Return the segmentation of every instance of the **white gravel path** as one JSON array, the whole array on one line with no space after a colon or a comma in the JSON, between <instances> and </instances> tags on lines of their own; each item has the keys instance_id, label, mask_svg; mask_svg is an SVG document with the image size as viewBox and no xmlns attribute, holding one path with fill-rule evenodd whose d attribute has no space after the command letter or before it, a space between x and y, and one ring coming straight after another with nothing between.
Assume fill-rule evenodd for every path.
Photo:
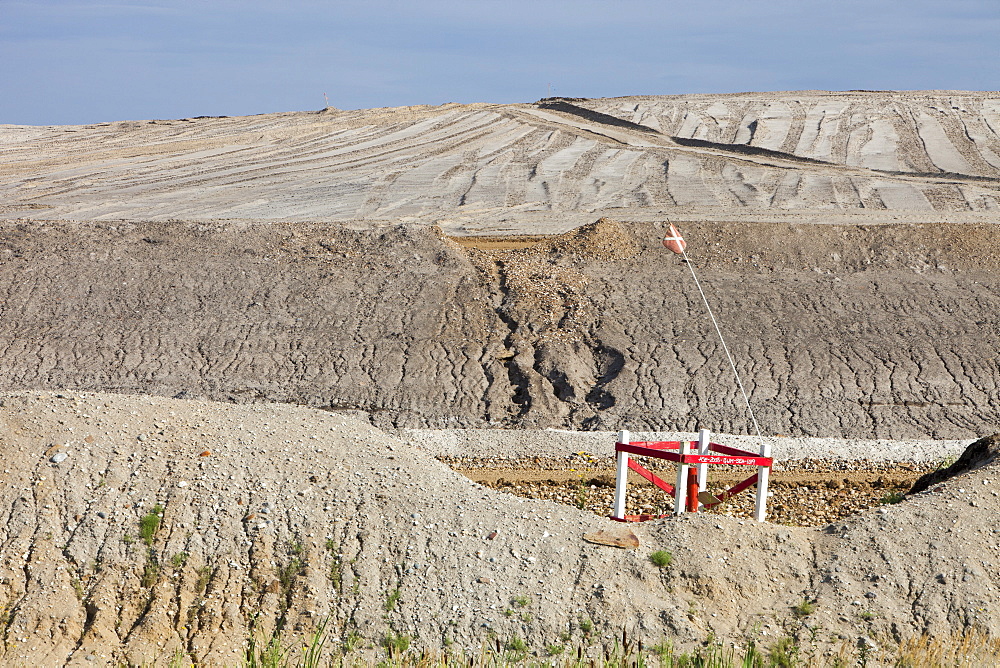
<instances>
[{"instance_id":1,"label":"white gravel path","mask_svg":"<svg viewBox=\"0 0 1000 668\"><path fill-rule=\"evenodd\" d=\"M557 457L582 452L597 456L604 455L611 457L618 432L596 431L583 432L557 429L535 430L504 430L500 429L460 430L401 429L398 434L401 439L436 456L494 457L511 458L534 456ZM814 458L828 459L927 462L960 454L973 440L867 440L774 436L765 438L771 445L772 456L778 461ZM711 437L714 442L759 452L761 440L753 436L720 434ZM696 440L698 434L687 432L633 432L631 440Z\"/></svg>"}]
</instances>

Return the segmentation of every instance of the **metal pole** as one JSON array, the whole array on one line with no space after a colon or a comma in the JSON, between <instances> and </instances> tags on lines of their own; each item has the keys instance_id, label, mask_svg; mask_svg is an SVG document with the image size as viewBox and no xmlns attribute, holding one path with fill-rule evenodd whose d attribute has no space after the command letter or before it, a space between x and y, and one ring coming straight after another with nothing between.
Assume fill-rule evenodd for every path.
<instances>
[{"instance_id":1,"label":"metal pole","mask_svg":"<svg viewBox=\"0 0 1000 668\"><path fill-rule=\"evenodd\" d=\"M616 483L612 518L624 519L626 502L626 490L629 465L629 455L625 452L617 451ZM630 443L630 433L626 430L621 430L618 435L618 443L626 444Z\"/></svg>"},{"instance_id":2,"label":"metal pole","mask_svg":"<svg viewBox=\"0 0 1000 668\"><path fill-rule=\"evenodd\" d=\"M757 522L764 522L766 511L766 505L770 467L762 466L758 468L758 478L756 491L755 518ZM763 457L770 457L770 444L762 439L761 443L760 454Z\"/></svg>"},{"instance_id":3,"label":"metal pole","mask_svg":"<svg viewBox=\"0 0 1000 668\"><path fill-rule=\"evenodd\" d=\"M675 505L674 514L679 516L685 512L686 500L688 465L682 464L678 466L675 490ZM689 454L690 441L681 440L679 447L679 454L683 456Z\"/></svg>"},{"instance_id":4,"label":"metal pole","mask_svg":"<svg viewBox=\"0 0 1000 668\"><path fill-rule=\"evenodd\" d=\"M705 455L709 454L709 449L711 433L708 429L700 429L698 436L698 455ZM706 491L708 463L699 463L697 466L697 483L699 491Z\"/></svg>"}]
</instances>

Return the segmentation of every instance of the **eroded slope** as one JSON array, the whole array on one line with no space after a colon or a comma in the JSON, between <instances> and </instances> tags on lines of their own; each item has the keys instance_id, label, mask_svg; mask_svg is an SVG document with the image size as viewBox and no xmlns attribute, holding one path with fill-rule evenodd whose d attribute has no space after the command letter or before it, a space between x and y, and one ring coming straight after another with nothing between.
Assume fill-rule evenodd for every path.
<instances>
[{"instance_id":1,"label":"eroded slope","mask_svg":"<svg viewBox=\"0 0 1000 668\"><path fill-rule=\"evenodd\" d=\"M658 246L662 230L652 225L625 225L604 221L518 249L461 247L426 227L401 225L358 231L331 224L5 223L0 254L0 359L5 389L70 389L292 403L369 411L378 425L400 427L571 426L576 428L694 430L700 425L736 433L748 431L747 413L685 264ZM1000 407L998 254L990 226L859 226L687 224L691 252L766 433L862 438L966 438L994 428Z\"/></svg>"}]
</instances>

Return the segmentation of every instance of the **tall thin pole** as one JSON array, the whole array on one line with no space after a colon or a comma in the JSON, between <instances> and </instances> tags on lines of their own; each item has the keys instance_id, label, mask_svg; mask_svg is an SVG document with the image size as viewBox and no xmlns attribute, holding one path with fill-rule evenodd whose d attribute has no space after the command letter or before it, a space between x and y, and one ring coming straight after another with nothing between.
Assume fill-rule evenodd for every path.
<instances>
[{"instance_id":1,"label":"tall thin pole","mask_svg":"<svg viewBox=\"0 0 1000 668\"><path fill-rule=\"evenodd\" d=\"M733 372L747 409L756 433L761 442L762 448L764 444L763 437L738 371L720 328L696 274L693 263L689 259L682 245L680 251L688 267L705 305L709 316L713 324L720 342Z\"/></svg>"}]
</instances>

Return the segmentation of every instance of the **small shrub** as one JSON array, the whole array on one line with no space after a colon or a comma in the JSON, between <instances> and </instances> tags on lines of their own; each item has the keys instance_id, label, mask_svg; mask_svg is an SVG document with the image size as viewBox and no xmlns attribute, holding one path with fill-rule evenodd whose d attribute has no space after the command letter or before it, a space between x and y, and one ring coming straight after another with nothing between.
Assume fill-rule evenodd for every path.
<instances>
[{"instance_id":1,"label":"small shrub","mask_svg":"<svg viewBox=\"0 0 1000 668\"><path fill-rule=\"evenodd\" d=\"M344 637L343 644L344 652L347 654L351 653L359 644L362 639L361 635L356 631L352 630Z\"/></svg>"},{"instance_id":2,"label":"small shrub","mask_svg":"<svg viewBox=\"0 0 1000 668\"><path fill-rule=\"evenodd\" d=\"M161 517L164 509L160 504L156 504L151 511L140 519L140 537L148 546L152 545L153 539L161 523Z\"/></svg>"},{"instance_id":3,"label":"small shrub","mask_svg":"<svg viewBox=\"0 0 1000 668\"><path fill-rule=\"evenodd\" d=\"M663 550L659 550L649 555L649 559L653 564L662 569L668 566L672 563L672 557L671 553Z\"/></svg>"},{"instance_id":4,"label":"small shrub","mask_svg":"<svg viewBox=\"0 0 1000 668\"><path fill-rule=\"evenodd\" d=\"M388 612L392 612L396 607L401 595L401 591L398 587L389 593L384 604L384 609Z\"/></svg>"},{"instance_id":5,"label":"small shrub","mask_svg":"<svg viewBox=\"0 0 1000 668\"><path fill-rule=\"evenodd\" d=\"M896 490L891 492L880 499L880 503L884 505L891 504L897 504L901 502L905 499L905 493L901 491Z\"/></svg>"},{"instance_id":6,"label":"small shrub","mask_svg":"<svg viewBox=\"0 0 1000 668\"><path fill-rule=\"evenodd\" d=\"M204 593L212 576L213 572L211 567L206 565L201 568L196 570L198 577L194 587L196 595L199 596Z\"/></svg>"},{"instance_id":7,"label":"small shrub","mask_svg":"<svg viewBox=\"0 0 1000 668\"><path fill-rule=\"evenodd\" d=\"M579 620L579 627L581 631L585 634L590 634L593 630L593 623L590 619L582 616Z\"/></svg>"},{"instance_id":8,"label":"small shrub","mask_svg":"<svg viewBox=\"0 0 1000 668\"><path fill-rule=\"evenodd\" d=\"M555 644L546 646L546 651L549 656L556 656L562 654L565 650L565 645L560 645Z\"/></svg>"},{"instance_id":9,"label":"small shrub","mask_svg":"<svg viewBox=\"0 0 1000 668\"><path fill-rule=\"evenodd\" d=\"M528 649L528 647L525 641L515 634L509 640L506 645L508 652L504 659L508 663L518 663L525 659Z\"/></svg>"},{"instance_id":10,"label":"small shrub","mask_svg":"<svg viewBox=\"0 0 1000 668\"><path fill-rule=\"evenodd\" d=\"M798 657L799 649L793 637L784 637L772 644L768 655L769 665L775 668L792 668L799 665Z\"/></svg>"},{"instance_id":11,"label":"small shrub","mask_svg":"<svg viewBox=\"0 0 1000 668\"><path fill-rule=\"evenodd\" d=\"M529 604L530 600L527 596L521 595L519 596L515 596L512 600L513 603L519 607L525 607Z\"/></svg>"},{"instance_id":12,"label":"small shrub","mask_svg":"<svg viewBox=\"0 0 1000 668\"><path fill-rule=\"evenodd\" d=\"M814 613L816 608L816 603L804 598L803 600L793 607L793 613L798 617L805 617Z\"/></svg>"},{"instance_id":13,"label":"small shrub","mask_svg":"<svg viewBox=\"0 0 1000 668\"><path fill-rule=\"evenodd\" d=\"M171 559L171 563L174 568L180 568L184 566L189 555L183 551L174 555Z\"/></svg>"},{"instance_id":14,"label":"small shrub","mask_svg":"<svg viewBox=\"0 0 1000 668\"><path fill-rule=\"evenodd\" d=\"M396 634L391 631L387 633L384 641L384 645L392 656L397 656L403 654L409 649L411 642L410 636L402 634Z\"/></svg>"},{"instance_id":15,"label":"small shrub","mask_svg":"<svg viewBox=\"0 0 1000 668\"><path fill-rule=\"evenodd\" d=\"M144 588L149 588L157 583L159 576L159 565L156 559L155 554L151 548L147 556L147 560L144 566L143 573L139 584Z\"/></svg>"}]
</instances>

